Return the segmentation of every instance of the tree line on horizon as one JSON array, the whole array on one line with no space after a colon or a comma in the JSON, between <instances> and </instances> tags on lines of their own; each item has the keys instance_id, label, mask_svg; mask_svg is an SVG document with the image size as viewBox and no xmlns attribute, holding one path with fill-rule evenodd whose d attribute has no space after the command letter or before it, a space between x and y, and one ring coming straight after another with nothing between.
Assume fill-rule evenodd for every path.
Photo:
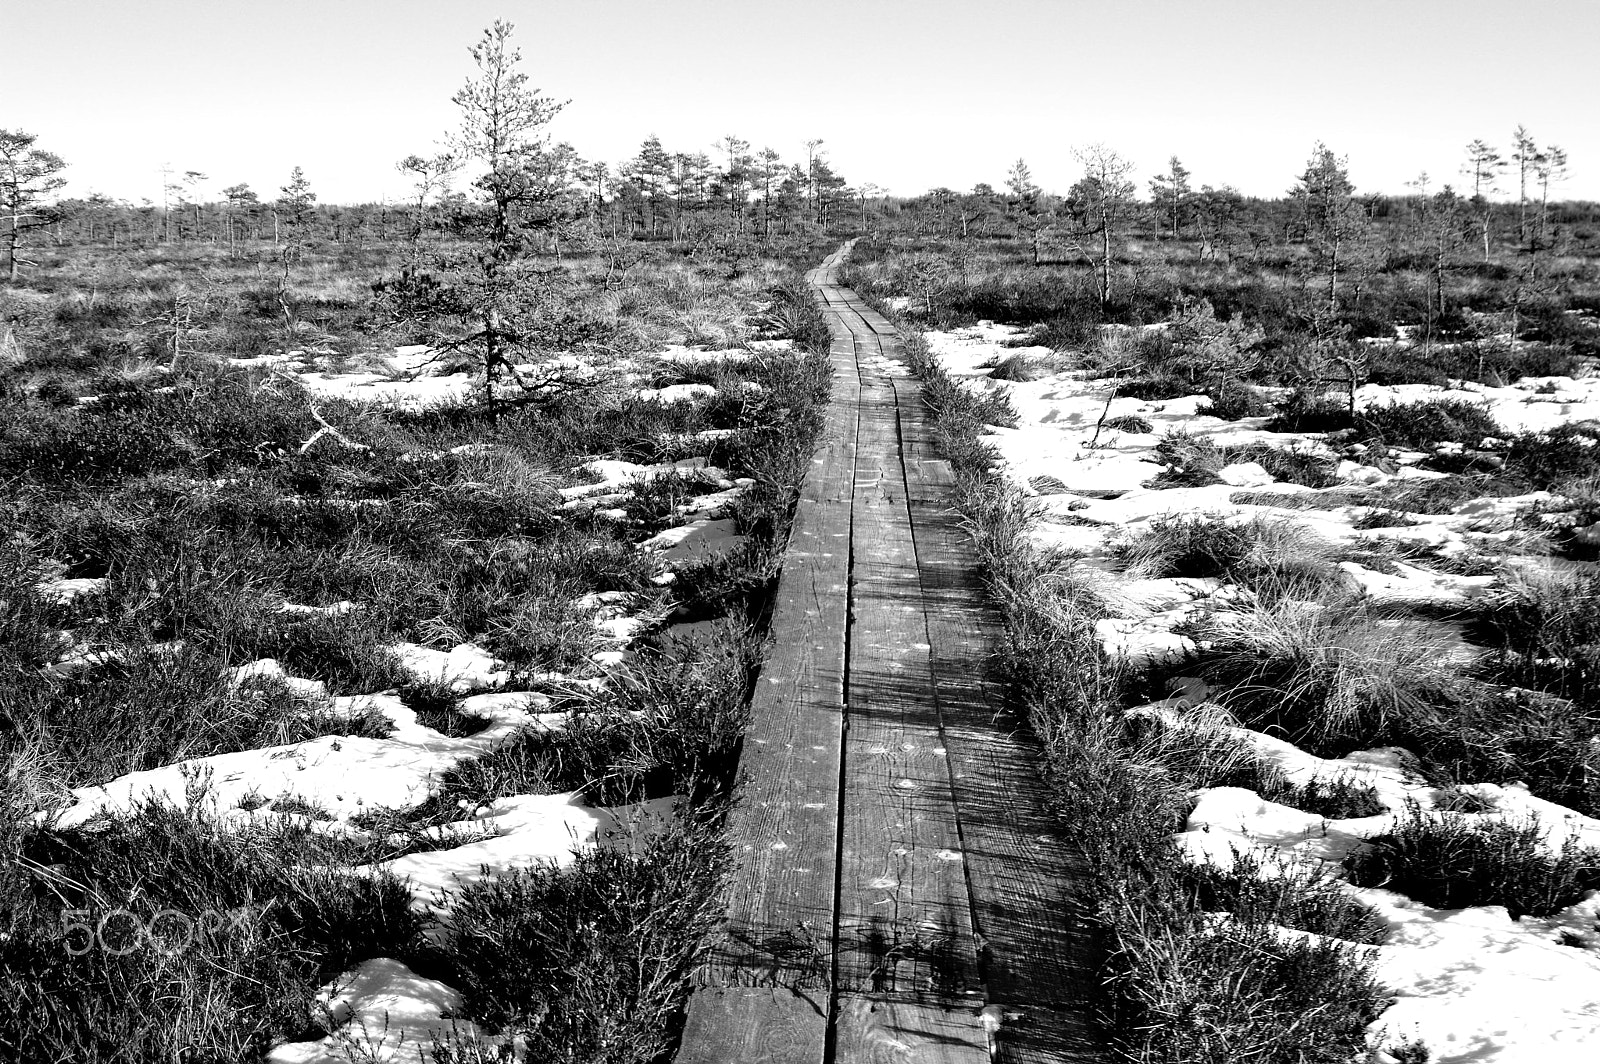
<instances>
[{"instance_id":1,"label":"tree line on horizon","mask_svg":"<svg viewBox=\"0 0 1600 1064\"><path fill-rule=\"evenodd\" d=\"M694 253L705 248L762 247L802 232L873 231L887 220L909 221L912 231L941 236L1008 235L1028 242L1036 265L1062 249L1096 266L1107 301L1117 244L1132 231L1198 243L1205 258L1280 241L1310 243L1327 259L1330 289L1337 290L1342 261L1372 226L1401 216L1427 235L1438 260L1471 245L1488 261L1492 243L1514 231L1516 249L1534 259L1566 242L1587 243L1600 219L1600 204L1551 200L1569 174L1568 154L1557 145L1541 145L1520 125L1506 153L1479 139L1465 147L1460 189L1420 173L1405 195L1357 194L1345 158L1318 141L1306 168L1283 198L1246 197L1230 184L1199 183L1176 155L1140 191L1131 161L1102 144L1075 151L1084 173L1064 194L1043 189L1022 157L1013 162L1000 188L982 182L966 193L940 186L918 196L894 197L870 182L852 186L832 167L818 138L805 141L803 160L786 161L778 151L729 134L707 151L671 150L651 133L635 156L616 164L583 158L569 142L550 142L542 130L564 105L529 89L540 135L518 159L518 227L548 253L622 239L661 242ZM163 202L122 200L98 193L61 200L66 160L38 146L36 134L0 129L0 248L6 252L5 275L15 282L29 242L153 246L271 242L286 255L314 240L349 245L420 238L462 228L484 186L483 158L455 134L444 151L406 157L395 165L413 184L409 201L345 205L322 202L299 165L270 199L242 182L208 194L205 172L163 168ZM504 47L512 27L498 22L499 41Z\"/></svg>"},{"instance_id":2,"label":"tree line on horizon","mask_svg":"<svg viewBox=\"0 0 1600 1064\"><path fill-rule=\"evenodd\" d=\"M407 201L347 204L321 202L301 166L295 166L276 196L266 196L242 182L208 194L205 172L163 170L163 201L119 199L102 193L59 199L51 195L65 184L66 161L36 146L38 135L0 129L0 217L10 261L30 240L139 246L201 242L227 245L266 240L280 245L289 231L339 243L404 239L467 208L472 187L457 187L472 161L459 145L429 156L410 155L395 166L412 180L413 193ZM544 146L526 177L541 203L537 225L553 243L580 241L584 232L697 246L730 235L767 242L805 228L825 230L881 192L875 185L851 186L835 169L816 138L805 142L803 160L788 162L771 146L755 150L749 141L730 133L708 151L671 151L652 133L634 157L615 164L584 158L566 141Z\"/></svg>"}]
</instances>

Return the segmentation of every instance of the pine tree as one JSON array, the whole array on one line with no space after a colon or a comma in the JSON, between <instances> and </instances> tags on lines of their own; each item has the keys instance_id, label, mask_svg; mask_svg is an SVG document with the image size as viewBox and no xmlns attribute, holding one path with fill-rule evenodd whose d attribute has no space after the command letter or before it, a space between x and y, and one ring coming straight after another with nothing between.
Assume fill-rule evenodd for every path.
<instances>
[{"instance_id":1,"label":"pine tree","mask_svg":"<svg viewBox=\"0 0 1600 1064\"><path fill-rule=\"evenodd\" d=\"M1193 193L1189 183L1190 171L1184 167L1176 155L1170 157L1168 172L1152 178L1149 184L1153 203L1169 223L1172 238L1177 241L1180 237L1180 228L1183 215L1187 210Z\"/></svg>"},{"instance_id":2,"label":"pine tree","mask_svg":"<svg viewBox=\"0 0 1600 1064\"><path fill-rule=\"evenodd\" d=\"M1044 240L1054 221L1053 214L1043 199L1040 187L1033 180L1030 169L1024 159L1019 157L1008 171L1006 182L1008 193L1005 212L1019 233L1026 233L1031 246L1033 266L1042 265L1042 247Z\"/></svg>"},{"instance_id":3,"label":"pine tree","mask_svg":"<svg viewBox=\"0 0 1600 1064\"><path fill-rule=\"evenodd\" d=\"M530 374L518 369L521 355L540 348L540 331L552 304L549 279L535 267L532 235L562 215L577 160L569 146L552 147L545 129L566 104L544 96L520 69L521 55L511 44L512 24L497 20L469 51L478 70L452 98L462 114L462 125L452 139L452 156L481 172L472 185L476 196L452 207L451 232L466 246L466 254L441 249L426 269L410 268L379 286L379 298L401 318L424 328L437 348L473 356L481 373L484 401L493 416L501 403L500 389L508 387L523 400L537 400L563 393L574 383L559 367Z\"/></svg>"},{"instance_id":4,"label":"pine tree","mask_svg":"<svg viewBox=\"0 0 1600 1064\"><path fill-rule=\"evenodd\" d=\"M21 258L21 251L26 245L26 233L55 222L61 216L49 198L67 182L59 173L68 165L57 155L34 147L38 136L20 131L0 129L0 222L4 222L9 281L16 282L21 265L36 265Z\"/></svg>"},{"instance_id":5,"label":"pine tree","mask_svg":"<svg viewBox=\"0 0 1600 1064\"><path fill-rule=\"evenodd\" d=\"M1538 241L1541 246L1547 246L1549 185L1565 181L1568 175L1568 159L1566 151L1560 146L1550 145L1545 151L1536 167L1536 175L1540 190L1540 199L1538 233Z\"/></svg>"},{"instance_id":6,"label":"pine tree","mask_svg":"<svg viewBox=\"0 0 1600 1064\"><path fill-rule=\"evenodd\" d=\"M1319 140L1299 180L1290 193L1299 208L1306 240L1327 277L1328 313L1337 314L1339 280L1349 245L1362 230L1364 219L1354 200L1354 187L1349 179L1346 158L1338 156Z\"/></svg>"}]
</instances>

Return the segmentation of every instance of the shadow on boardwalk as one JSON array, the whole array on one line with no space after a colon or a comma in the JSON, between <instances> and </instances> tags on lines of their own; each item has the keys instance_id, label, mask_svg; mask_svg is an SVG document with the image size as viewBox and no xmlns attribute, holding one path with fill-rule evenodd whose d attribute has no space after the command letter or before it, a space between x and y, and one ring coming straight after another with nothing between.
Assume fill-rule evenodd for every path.
<instances>
[{"instance_id":1,"label":"shadow on boardwalk","mask_svg":"<svg viewBox=\"0 0 1600 1064\"><path fill-rule=\"evenodd\" d=\"M991 670L1001 624L984 591L971 545L952 513L954 479L933 448L917 382L906 373L898 338L888 323L833 280L842 251L811 275L833 329L834 392L815 464L804 485L772 619L774 645L757 686L742 765L747 782L729 825L740 867L727 896L728 922L690 1002L679 1062L1074 1062L1100 1059L1092 1022L1098 946L1083 915L1081 865L1056 834L1045 806L1037 741L1010 708Z\"/></svg>"}]
</instances>

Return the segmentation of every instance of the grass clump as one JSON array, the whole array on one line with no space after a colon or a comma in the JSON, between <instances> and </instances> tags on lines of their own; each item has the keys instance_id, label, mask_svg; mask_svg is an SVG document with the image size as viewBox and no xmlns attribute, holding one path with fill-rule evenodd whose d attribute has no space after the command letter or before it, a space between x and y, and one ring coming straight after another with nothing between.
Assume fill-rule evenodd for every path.
<instances>
[{"instance_id":1,"label":"grass clump","mask_svg":"<svg viewBox=\"0 0 1600 1064\"><path fill-rule=\"evenodd\" d=\"M1366 530L1395 527L1411 527L1420 523L1404 511L1374 507L1361 514L1350 523L1352 527L1359 530Z\"/></svg>"},{"instance_id":2,"label":"grass clump","mask_svg":"<svg viewBox=\"0 0 1600 1064\"><path fill-rule=\"evenodd\" d=\"M1387 807L1380 801L1376 788L1345 775L1330 777L1316 777L1303 784L1292 783L1279 775L1257 790L1263 798L1332 820L1361 818L1380 815L1387 812Z\"/></svg>"},{"instance_id":3,"label":"grass clump","mask_svg":"<svg viewBox=\"0 0 1600 1064\"><path fill-rule=\"evenodd\" d=\"M990 368L989 377L995 380L1014 382L1028 382L1043 379L1059 373L1062 367L1062 360L1056 356L1039 357L1019 353L1006 356L1000 359Z\"/></svg>"},{"instance_id":4,"label":"grass clump","mask_svg":"<svg viewBox=\"0 0 1600 1064\"><path fill-rule=\"evenodd\" d=\"M1276 480L1318 489L1333 487L1341 483L1336 473L1337 463L1325 455L1304 449L1275 447L1264 442L1237 447L1224 448L1224 456L1228 463L1257 462Z\"/></svg>"},{"instance_id":5,"label":"grass clump","mask_svg":"<svg viewBox=\"0 0 1600 1064\"><path fill-rule=\"evenodd\" d=\"M1276 480L1316 488L1332 487L1340 483L1336 473L1336 463L1324 455L1309 450L1280 448L1265 443L1220 447L1208 439L1174 430L1162 438L1155 448L1156 458L1163 466L1163 471L1145 485L1152 488L1203 487L1221 482L1220 472L1229 465L1254 462L1259 465Z\"/></svg>"},{"instance_id":6,"label":"grass clump","mask_svg":"<svg viewBox=\"0 0 1600 1064\"><path fill-rule=\"evenodd\" d=\"M1600 704L1600 576L1579 580L1546 580L1521 582L1507 589L1474 618L1474 635L1496 651L1502 676L1511 681L1541 687L1593 709Z\"/></svg>"},{"instance_id":7,"label":"grass clump","mask_svg":"<svg viewBox=\"0 0 1600 1064\"><path fill-rule=\"evenodd\" d=\"M1398 480L1368 488L1362 501L1404 513L1428 515L1448 514L1464 503L1487 497L1503 497L1522 493L1526 488L1514 480L1502 477L1479 475L1449 475L1441 477L1419 480Z\"/></svg>"},{"instance_id":8,"label":"grass clump","mask_svg":"<svg viewBox=\"0 0 1600 1064\"><path fill-rule=\"evenodd\" d=\"M532 868L461 891L453 908L453 982L466 994L465 1017L525 1040L527 1060L648 1064L661 1059L670 1046L674 1015L719 915L713 902L727 861L726 845L709 827L690 821L652 839L636 854L604 849L578 855L566 869Z\"/></svg>"},{"instance_id":9,"label":"grass clump","mask_svg":"<svg viewBox=\"0 0 1600 1064\"><path fill-rule=\"evenodd\" d=\"M52 1059L94 1062L255 1059L285 1038L307 1037L316 994L322 983L368 957L414 955L420 926L405 886L389 877L363 878L311 870L330 856L327 844L304 832L228 830L196 810L150 804L95 831L27 833L0 878L0 910L6 933L0 937L0 1054L10 1059Z\"/></svg>"},{"instance_id":10,"label":"grass clump","mask_svg":"<svg viewBox=\"0 0 1600 1064\"><path fill-rule=\"evenodd\" d=\"M1199 636L1208 648L1190 667L1220 691L1219 698L1247 726L1282 736L1321 756L1340 756L1357 749L1396 745L1417 756L1422 774L1441 785L1457 781L1524 782L1534 794L1593 816L1600 808L1593 782L1600 767L1600 719L1583 704L1525 688L1498 688L1476 678L1453 661L1443 638L1417 625L1404 625L1358 604L1317 607L1282 601L1248 611L1214 614Z\"/></svg>"},{"instance_id":11,"label":"grass clump","mask_svg":"<svg viewBox=\"0 0 1600 1064\"><path fill-rule=\"evenodd\" d=\"M1291 493L1269 490L1251 490L1235 492L1229 496L1229 502L1235 505L1267 506L1294 511L1315 510L1332 510L1354 505L1360 505L1366 497L1366 489L1341 489L1322 492Z\"/></svg>"},{"instance_id":12,"label":"grass clump","mask_svg":"<svg viewBox=\"0 0 1600 1064\"><path fill-rule=\"evenodd\" d=\"M1438 642L1413 628L1379 623L1385 619L1360 605L1321 607L1303 602L1283 601L1252 610L1213 614L1202 636L1209 648L1200 661L1197 672L1220 692L1222 701L1250 728L1280 735L1322 756L1338 756L1363 744L1377 745L1415 735L1437 719L1444 708L1461 700L1464 681Z\"/></svg>"},{"instance_id":13,"label":"grass clump","mask_svg":"<svg viewBox=\"0 0 1600 1064\"><path fill-rule=\"evenodd\" d=\"M129 772L151 769L186 759L295 742L329 734L382 736L388 733L387 721L363 715L348 718L328 712L325 705L300 697L276 677L258 677L237 684L227 677L223 661L186 648L143 647L121 649L102 663L62 677L36 672L7 676L0 751L37 747L50 749L61 767L60 780L70 786L102 783Z\"/></svg>"},{"instance_id":14,"label":"grass clump","mask_svg":"<svg viewBox=\"0 0 1600 1064\"><path fill-rule=\"evenodd\" d=\"M566 703L572 717L559 731L533 731L485 756L461 764L444 774L440 791L419 816L448 815L462 800L474 808L511 795L578 791L587 805L610 806L678 794L703 804L726 794L733 782L739 740L745 727L749 689L761 652L753 634L732 621L721 621L712 639L674 642L664 652L642 651L628 683L595 706L579 699Z\"/></svg>"},{"instance_id":15,"label":"grass clump","mask_svg":"<svg viewBox=\"0 0 1600 1064\"><path fill-rule=\"evenodd\" d=\"M1390 833L1373 839L1346 858L1345 869L1353 884L1394 890L1434 908L1455 909L1484 905L1505 905L1513 918L1551 915L1579 901L1587 891L1600 888L1600 850L1579 847L1570 839L1553 852L1544 840L1545 831L1536 821L1475 820L1459 814L1425 818L1415 807Z\"/></svg>"},{"instance_id":16,"label":"grass clump","mask_svg":"<svg viewBox=\"0 0 1600 1064\"><path fill-rule=\"evenodd\" d=\"M1120 415L1108 418L1103 423L1103 428L1128 433L1150 433L1154 431L1153 425L1146 419L1137 415Z\"/></svg>"},{"instance_id":17,"label":"grass clump","mask_svg":"<svg viewBox=\"0 0 1600 1064\"><path fill-rule=\"evenodd\" d=\"M1209 516L1169 515L1153 520L1146 531L1116 546L1115 555L1130 571L1149 578L1184 577L1217 578L1274 598L1290 595L1307 599L1336 587L1340 578L1331 547L1300 526L1288 521L1256 516L1240 523Z\"/></svg>"}]
</instances>

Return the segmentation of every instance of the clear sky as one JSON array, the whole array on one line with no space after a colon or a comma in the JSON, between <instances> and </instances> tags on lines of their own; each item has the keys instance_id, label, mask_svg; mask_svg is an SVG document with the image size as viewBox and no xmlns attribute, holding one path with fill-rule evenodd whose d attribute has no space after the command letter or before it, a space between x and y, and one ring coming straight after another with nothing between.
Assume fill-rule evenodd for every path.
<instances>
[{"instance_id":1,"label":"clear sky","mask_svg":"<svg viewBox=\"0 0 1600 1064\"><path fill-rule=\"evenodd\" d=\"M899 194L1002 182L1012 160L1023 156L1044 188L1064 191L1080 174L1070 149L1100 140L1135 162L1141 184L1177 153L1197 184L1232 184L1248 194L1277 195L1289 188L1319 138L1345 156L1359 190L1399 192L1420 170L1456 182L1464 144L1479 137L1505 150L1519 121L1540 141L1566 147L1572 170L1563 197L1600 199L1600 4L1592 0L1104 0L788 0L192 0L0 0L0 127L30 131L70 163L71 192L160 200L160 166L207 173L209 193L243 180L268 199L299 164L325 202L350 202L402 195L406 184L392 166L404 154L431 151L457 120L449 98L472 70L467 48L496 16L512 20L533 84L571 103L551 129L586 157L620 162L654 131L670 151L701 151L728 132L802 159L805 139L820 137L836 169L852 183L872 182Z\"/></svg>"}]
</instances>

